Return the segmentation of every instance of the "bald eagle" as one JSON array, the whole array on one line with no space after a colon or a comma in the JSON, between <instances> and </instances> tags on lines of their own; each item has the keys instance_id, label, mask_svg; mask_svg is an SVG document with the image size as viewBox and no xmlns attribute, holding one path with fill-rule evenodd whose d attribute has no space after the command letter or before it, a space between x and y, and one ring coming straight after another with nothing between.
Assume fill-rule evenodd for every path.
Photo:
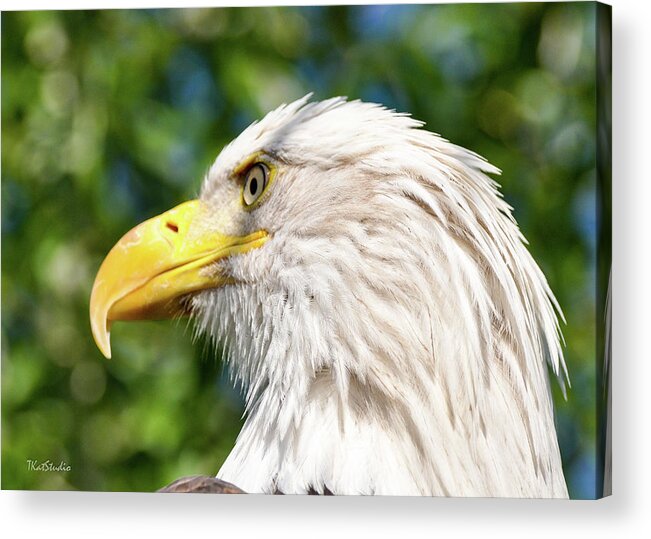
<instances>
[{"instance_id":1,"label":"bald eagle","mask_svg":"<svg viewBox=\"0 0 651 539\"><path fill-rule=\"evenodd\" d=\"M563 385L567 374L560 344L559 307L540 269L528 251L511 210L488 175L500 172L479 156L421 128L423 123L379 105L337 98L311 103L308 96L271 112L246 129L220 153L204 179L199 198L183 204L130 230L110 251L97 274L90 301L91 326L98 348L110 358L110 326L116 320L158 319L189 315L200 332L223 344L234 383L241 386L245 399L245 421L233 449L216 476L249 492L528 497L568 497L553 417L549 367Z\"/></svg>"}]
</instances>

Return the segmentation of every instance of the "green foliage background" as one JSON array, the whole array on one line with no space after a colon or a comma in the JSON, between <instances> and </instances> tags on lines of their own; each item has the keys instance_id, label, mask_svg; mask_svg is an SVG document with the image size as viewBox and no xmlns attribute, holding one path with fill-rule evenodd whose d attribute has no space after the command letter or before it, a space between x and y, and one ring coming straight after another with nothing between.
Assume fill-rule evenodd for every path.
<instances>
[{"instance_id":1,"label":"green foliage background","mask_svg":"<svg viewBox=\"0 0 651 539\"><path fill-rule=\"evenodd\" d=\"M565 401L555 383L558 428L571 496L593 498L595 481L594 267L595 263L595 9L593 3L530 4L88 11L2 13L2 489L154 490L183 475L216 473L232 446L240 426L242 405L209 345L192 343L191 332L182 322L116 324L113 333L113 360L105 361L93 343L86 312L94 274L113 243L130 227L196 194L203 175L221 148L249 123L276 106L313 91L318 99L339 95L377 101L426 121L429 129L482 154L504 171L500 181L507 198L566 315L566 354L572 386ZM26 459L69 463L70 473L29 472Z\"/></svg>"}]
</instances>

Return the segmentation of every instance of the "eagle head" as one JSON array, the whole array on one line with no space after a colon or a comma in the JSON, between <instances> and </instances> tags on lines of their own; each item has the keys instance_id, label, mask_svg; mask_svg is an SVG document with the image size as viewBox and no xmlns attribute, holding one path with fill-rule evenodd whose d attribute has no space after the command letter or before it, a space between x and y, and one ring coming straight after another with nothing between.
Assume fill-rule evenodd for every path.
<instances>
[{"instance_id":1,"label":"eagle head","mask_svg":"<svg viewBox=\"0 0 651 539\"><path fill-rule=\"evenodd\" d=\"M558 375L565 368L559 342L558 307L543 275L526 248L510 209L487 174L499 172L482 158L421 128L421 122L378 105L336 98L316 103L305 98L272 111L224 148L205 177L199 198L144 222L126 234L110 252L98 272L90 302L92 332L101 351L110 357L109 333L112 321L191 315L197 329L223 344L234 382L243 387L247 418L235 446L217 476L252 492L531 496L567 496L554 426L547 365Z\"/></svg>"}]
</instances>

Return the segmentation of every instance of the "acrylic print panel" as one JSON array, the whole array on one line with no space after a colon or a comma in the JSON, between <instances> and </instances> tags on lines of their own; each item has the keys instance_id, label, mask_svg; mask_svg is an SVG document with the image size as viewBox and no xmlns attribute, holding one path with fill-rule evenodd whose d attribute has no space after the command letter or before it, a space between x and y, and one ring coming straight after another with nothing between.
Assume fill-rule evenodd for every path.
<instances>
[{"instance_id":1,"label":"acrylic print panel","mask_svg":"<svg viewBox=\"0 0 651 539\"><path fill-rule=\"evenodd\" d=\"M173 491L597 498L609 491L607 432L606 288L610 265L610 8L595 3L475 4L12 12L2 16L2 488L33 490Z\"/></svg>"}]
</instances>

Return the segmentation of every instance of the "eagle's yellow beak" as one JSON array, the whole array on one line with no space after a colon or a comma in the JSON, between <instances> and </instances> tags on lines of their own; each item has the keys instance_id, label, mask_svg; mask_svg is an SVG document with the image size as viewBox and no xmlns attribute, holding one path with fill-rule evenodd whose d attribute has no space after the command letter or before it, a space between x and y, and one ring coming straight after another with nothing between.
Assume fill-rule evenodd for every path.
<instances>
[{"instance_id":1,"label":"eagle's yellow beak","mask_svg":"<svg viewBox=\"0 0 651 539\"><path fill-rule=\"evenodd\" d=\"M230 282L228 277L214 272L208 272L205 268L218 260L259 247L269 238L265 231L258 231L243 237L228 236L203 229L201 215L207 211L200 201L194 200L180 205L135 227L122 237L105 258L95 279L90 300L90 319L93 336L99 349L107 358L111 358L110 341L110 328L113 320L165 319L184 314L185 310L181 301L183 296L199 290L218 287Z\"/></svg>"}]
</instances>

